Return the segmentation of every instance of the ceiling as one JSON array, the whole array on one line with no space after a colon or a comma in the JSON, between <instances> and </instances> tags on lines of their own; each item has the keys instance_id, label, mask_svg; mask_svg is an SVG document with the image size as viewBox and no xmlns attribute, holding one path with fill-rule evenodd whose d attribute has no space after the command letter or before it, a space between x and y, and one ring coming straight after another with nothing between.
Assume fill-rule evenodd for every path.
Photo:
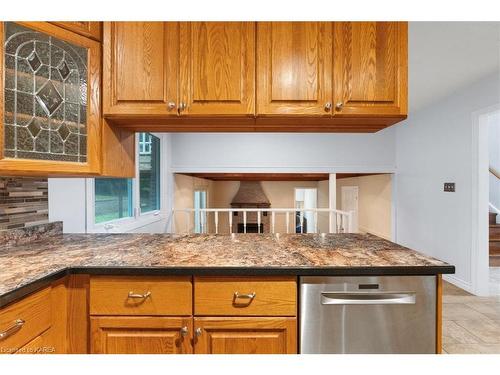
<instances>
[{"instance_id":1,"label":"ceiling","mask_svg":"<svg viewBox=\"0 0 500 375\"><path fill-rule=\"evenodd\" d=\"M499 71L500 42L500 22L409 22L409 109L410 113L420 109L433 102L450 94L455 90L468 85L484 77Z\"/></svg>"}]
</instances>

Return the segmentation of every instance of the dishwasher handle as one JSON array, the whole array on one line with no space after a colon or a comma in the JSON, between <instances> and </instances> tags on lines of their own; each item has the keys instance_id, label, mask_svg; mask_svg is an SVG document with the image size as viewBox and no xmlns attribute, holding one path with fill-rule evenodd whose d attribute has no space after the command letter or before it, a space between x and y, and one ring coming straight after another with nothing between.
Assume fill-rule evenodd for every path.
<instances>
[{"instance_id":1,"label":"dishwasher handle","mask_svg":"<svg viewBox=\"0 0 500 375\"><path fill-rule=\"evenodd\" d=\"M371 293L349 292L321 292L321 305L372 305L395 304L416 304L416 292L385 292Z\"/></svg>"}]
</instances>

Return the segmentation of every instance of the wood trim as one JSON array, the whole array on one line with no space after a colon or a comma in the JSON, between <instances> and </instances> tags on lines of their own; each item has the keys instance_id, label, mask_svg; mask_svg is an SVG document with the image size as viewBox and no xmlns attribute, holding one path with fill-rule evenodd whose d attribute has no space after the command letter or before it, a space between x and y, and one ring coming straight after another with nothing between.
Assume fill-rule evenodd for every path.
<instances>
[{"instance_id":1,"label":"wood trim","mask_svg":"<svg viewBox=\"0 0 500 375\"><path fill-rule=\"evenodd\" d=\"M329 173L177 173L180 174L195 177L207 179L214 181L321 181L329 179Z\"/></svg>"},{"instance_id":2,"label":"wood trim","mask_svg":"<svg viewBox=\"0 0 500 375\"><path fill-rule=\"evenodd\" d=\"M237 117L213 117L193 117L183 116L175 118L166 118L158 116L107 116L107 120L118 127L134 131L167 132L286 132L290 133L297 132L315 132L326 133L330 132L345 133L373 133L399 122L406 118L405 116L389 117L359 117L341 118L337 117L329 118L296 117L292 118L283 117L265 118Z\"/></svg>"},{"instance_id":3,"label":"wood trim","mask_svg":"<svg viewBox=\"0 0 500 375\"><path fill-rule=\"evenodd\" d=\"M97 41L102 41L102 22L90 21L82 21L80 22L76 21L70 22L72 21L56 21L51 23L68 30L89 38L93 39ZM82 23L87 24L82 26Z\"/></svg>"},{"instance_id":4,"label":"wood trim","mask_svg":"<svg viewBox=\"0 0 500 375\"><path fill-rule=\"evenodd\" d=\"M87 135L88 139L87 152L87 163L81 163L43 160L3 158L4 148L3 121L0 121L0 175L38 175L42 176L61 175L95 175L101 173L101 125L100 96L101 74L101 50L100 43L77 34L69 33L64 29L46 22L18 22L22 25L41 32L46 33L63 40L88 48L88 75ZM0 77L4 77L3 43L0 47ZM4 92L3 88L0 92L0 118L3 118L4 110ZM0 22L0 39L3 40L4 28Z\"/></svg>"},{"instance_id":5,"label":"wood trim","mask_svg":"<svg viewBox=\"0 0 500 375\"><path fill-rule=\"evenodd\" d=\"M497 171L494 167L490 166L489 167L489 173L490 173L496 177L498 179L500 179L500 172Z\"/></svg>"},{"instance_id":6,"label":"wood trim","mask_svg":"<svg viewBox=\"0 0 500 375\"><path fill-rule=\"evenodd\" d=\"M68 317L67 324L68 328L67 333L67 352L70 354L84 354L89 353L89 280L89 275L70 275L67 279L68 309L67 311Z\"/></svg>"},{"instance_id":7,"label":"wood trim","mask_svg":"<svg viewBox=\"0 0 500 375\"><path fill-rule=\"evenodd\" d=\"M436 275L436 299L437 297L436 304L436 354L442 354L442 288L443 290L442 283L442 275Z\"/></svg>"},{"instance_id":8,"label":"wood trim","mask_svg":"<svg viewBox=\"0 0 500 375\"><path fill-rule=\"evenodd\" d=\"M112 125L106 119L102 119L102 168L101 175L107 177L134 178L136 171L135 165L136 153L136 139L134 131Z\"/></svg>"},{"instance_id":9,"label":"wood trim","mask_svg":"<svg viewBox=\"0 0 500 375\"><path fill-rule=\"evenodd\" d=\"M391 173L336 173L336 179L341 179L358 177L369 176L378 175L389 174Z\"/></svg>"},{"instance_id":10,"label":"wood trim","mask_svg":"<svg viewBox=\"0 0 500 375\"><path fill-rule=\"evenodd\" d=\"M67 338L69 318L68 313L68 294L66 285L67 283L67 276L52 283L51 298L52 310L51 308L52 316L51 330L50 334L52 343L55 349L54 353L59 354L66 354L68 351L68 342Z\"/></svg>"}]
</instances>

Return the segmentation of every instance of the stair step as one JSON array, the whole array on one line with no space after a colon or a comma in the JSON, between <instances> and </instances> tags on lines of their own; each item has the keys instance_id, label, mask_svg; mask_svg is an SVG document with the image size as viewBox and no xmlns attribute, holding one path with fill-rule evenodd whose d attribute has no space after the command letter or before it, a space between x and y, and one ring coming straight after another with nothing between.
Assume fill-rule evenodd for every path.
<instances>
[{"instance_id":1,"label":"stair step","mask_svg":"<svg viewBox=\"0 0 500 375\"><path fill-rule=\"evenodd\" d=\"M489 266L492 267L500 267L500 256L490 256L489 259Z\"/></svg>"},{"instance_id":2,"label":"stair step","mask_svg":"<svg viewBox=\"0 0 500 375\"><path fill-rule=\"evenodd\" d=\"M496 237L496 236L500 237L500 225L496 224L497 225L490 225L489 228L489 233L490 237Z\"/></svg>"},{"instance_id":3,"label":"stair step","mask_svg":"<svg viewBox=\"0 0 500 375\"><path fill-rule=\"evenodd\" d=\"M495 224L496 222L496 218L497 214L493 212L489 212L489 223L491 224Z\"/></svg>"}]
</instances>

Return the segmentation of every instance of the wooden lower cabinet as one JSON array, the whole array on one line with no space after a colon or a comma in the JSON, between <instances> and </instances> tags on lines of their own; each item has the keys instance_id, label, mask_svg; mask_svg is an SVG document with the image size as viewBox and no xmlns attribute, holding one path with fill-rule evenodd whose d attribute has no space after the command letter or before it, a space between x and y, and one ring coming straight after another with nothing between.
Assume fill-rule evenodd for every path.
<instances>
[{"instance_id":1,"label":"wooden lower cabinet","mask_svg":"<svg viewBox=\"0 0 500 375\"><path fill-rule=\"evenodd\" d=\"M195 354L293 354L297 353L297 323L295 318L267 317L251 317L247 318L235 317L223 317L219 318L207 317L205 318L194 318L195 333L194 350Z\"/></svg>"},{"instance_id":2,"label":"wooden lower cabinet","mask_svg":"<svg viewBox=\"0 0 500 375\"><path fill-rule=\"evenodd\" d=\"M114 316L112 317L91 317L91 335L90 352L94 354L179 354L192 353L191 339L192 335L192 317L162 317Z\"/></svg>"},{"instance_id":3,"label":"wooden lower cabinet","mask_svg":"<svg viewBox=\"0 0 500 375\"><path fill-rule=\"evenodd\" d=\"M53 354L57 353L57 349L54 345L53 333L54 333L52 328L50 328L32 340L17 351L16 350L15 354Z\"/></svg>"}]
</instances>

